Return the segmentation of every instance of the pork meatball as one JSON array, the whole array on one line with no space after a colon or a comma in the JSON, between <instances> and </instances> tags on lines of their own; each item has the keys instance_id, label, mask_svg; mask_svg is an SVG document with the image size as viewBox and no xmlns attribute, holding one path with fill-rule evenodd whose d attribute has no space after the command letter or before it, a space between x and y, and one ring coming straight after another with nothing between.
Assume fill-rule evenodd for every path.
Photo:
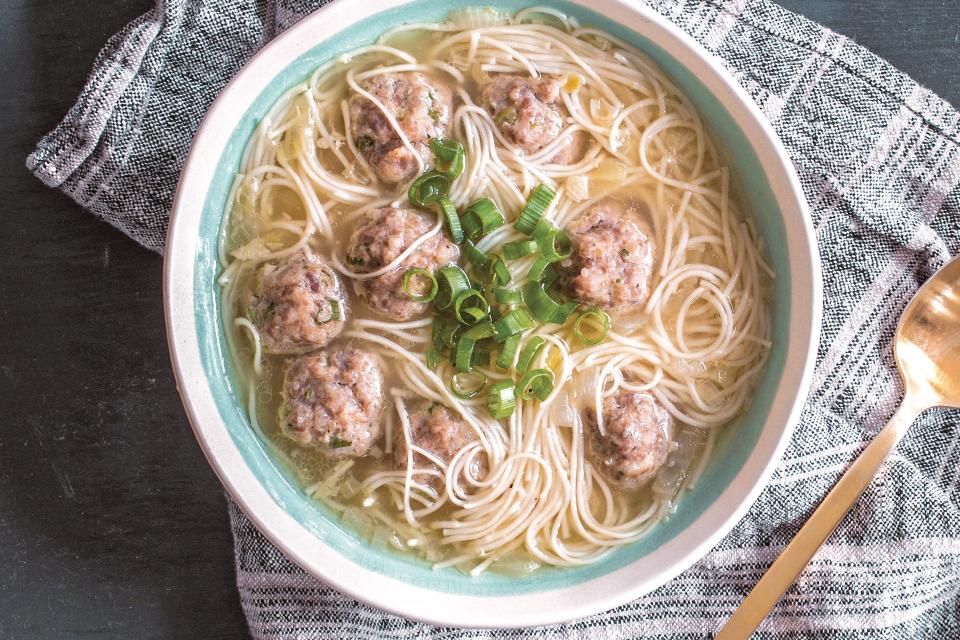
<instances>
[{"instance_id":1,"label":"pork meatball","mask_svg":"<svg viewBox=\"0 0 960 640\"><path fill-rule=\"evenodd\" d=\"M450 90L446 85L432 80L420 73L384 73L363 80L359 84L362 89L377 99L396 119L400 127L427 167L432 159L429 143L430 138L444 136L449 126L452 108ZM380 108L369 99L359 94L354 94L348 101L355 145L375 170L382 181L391 184L404 182L414 177L418 167L416 157L405 145Z\"/></svg>"},{"instance_id":2,"label":"pork meatball","mask_svg":"<svg viewBox=\"0 0 960 640\"><path fill-rule=\"evenodd\" d=\"M459 414L440 404L423 402L414 407L409 416L412 443L416 446L430 452L449 464L457 453L466 446L478 440L474 430ZM394 457L396 466L400 469L405 469L407 462L407 450L405 437L401 429L397 428L394 434ZM488 469L485 453L474 456L467 470L474 479L482 479L486 474ZM439 489L445 481L437 476L421 474L414 477L418 481ZM430 468L435 466L427 457L419 453L414 453L414 468Z\"/></svg>"},{"instance_id":3,"label":"pork meatball","mask_svg":"<svg viewBox=\"0 0 960 640\"><path fill-rule=\"evenodd\" d=\"M345 348L334 351L323 351L296 359L285 372L283 388L283 403L278 421L286 436L302 444L314 446L327 455L335 457L366 455L381 431L379 416L382 405L382 376L377 360L370 353L354 348Z\"/></svg>"},{"instance_id":4,"label":"pork meatball","mask_svg":"<svg viewBox=\"0 0 960 640\"><path fill-rule=\"evenodd\" d=\"M612 484L627 490L639 488L650 481L666 460L669 453L673 429L672 419L667 411L650 394L621 391L617 394L606 398L603 403L604 435L599 432L595 411L587 410L589 429L586 437L587 451L597 470Z\"/></svg>"},{"instance_id":5,"label":"pork meatball","mask_svg":"<svg viewBox=\"0 0 960 640\"><path fill-rule=\"evenodd\" d=\"M508 141L518 146L526 153L535 153L561 136L563 126L563 118L555 103L559 97L561 82L555 78L544 77L536 79L512 75L497 75L485 86L481 94L481 105L494 119L501 132ZM551 159L550 163L567 164L579 158L583 151L583 136L568 135L566 141Z\"/></svg>"},{"instance_id":6,"label":"pork meatball","mask_svg":"<svg viewBox=\"0 0 960 640\"><path fill-rule=\"evenodd\" d=\"M429 307L429 302L418 302L410 298L402 289L403 276L409 268L421 268L433 273L439 268L455 262L459 259L459 248L439 233L426 240L396 268L379 276L358 282L358 292L372 309L378 313L398 321L407 320L426 312ZM431 228L421 215L411 210L395 208L385 208L372 211L367 220L352 236L346 258L348 265L359 273L371 273L392 262L414 242Z\"/></svg>"},{"instance_id":7,"label":"pork meatball","mask_svg":"<svg viewBox=\"0 0 960 640\"><path fill-rule=\"evenodd\" d=\"M592 206L582 215L567 226L572 251L570 257L561 266L566 287L571 296L584 303L619 311L642 305L648 297L654 260L653 234L648 224L637 209L617 200L607 199Z\"/></svg>"},{"instance_id":8,"label":"pork meatball","mask_svg":"<svg viewBox=\"0 0 960 640\"><path fill-rule=\"evenodd\" d=\"M347 309L346 297L336 272L322 261L296 252L279 264L263 264L256 275L256 287L246 313L259 331L264 349L271 353L288 354L300 354L325 346L343 330Z\"/></svg>"}]
</instances>

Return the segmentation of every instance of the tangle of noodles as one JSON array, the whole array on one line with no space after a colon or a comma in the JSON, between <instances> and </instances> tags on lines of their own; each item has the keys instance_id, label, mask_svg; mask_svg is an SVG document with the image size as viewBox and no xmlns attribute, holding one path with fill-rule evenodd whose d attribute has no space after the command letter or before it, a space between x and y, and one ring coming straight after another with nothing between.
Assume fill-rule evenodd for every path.
<instances>
[{"instance_id":1,"label":"tangle of noodles","mask_svg":"<svg viewBox=\"0 0 960 640\"><path fill-rule=\"evenodd\" d=\"M548 9L531 8L511 17L491 10L465 10L442 23L399 26L378 41L323 66L276 103L250 140L221 232L222 300L231 351L247 389L251 420L302 478L308 493L325 502L362 535L386 546L417 552L437 567L456 566L473 576L489 568L520 575L542 565L581 566L639 538L671 511L673 503L704 467L717 432L746 410L770 347L766 298L772 273L751 222L737 207L733 180L691 104L653 63L629 45ZM256 326L242 316L257 265L301 251L326 258L348 280L356 276L342 263L344 241L366 211L405 204L408 185L384 186L354 144L347 99L360 80L393 71L419 71L451 83L455 98L449 136L464 143L467 170L452 186L450 198L459 207L487 195L513 218L537 183L550 184L559 194L547 216L561 228L611 193L647 204L657 251L650 296L644 308L615 319L607 339L590 347L574 341L569 325L542 325L534 331L548 341L535 364L552 369L558 382L547 400L519 402L511 418L500 423L489 417L483 399L458 400L447 384L454 372L449 362L428 368L424 351L430 342L431 318L400 323L377 319L359 301L341 338L380 355L385 366L387 403L381 415L386 436L365 459L330 460L281 436L275 422L285 358L265 353ZM604 397L622 390L650 392L680 426L678 457L682 471L637 491L621 491L607 482L584 455L584 406L599 409ZM561 77L565 132L590 138L583 158L569 165L550 164L557 145L526 155L503 137L490 115L477 104L477 84L500 72ZM478 436L447 463L411 442L408 406L416 397L443 403L459 414ZM479 248L490 252L522 235L506 224L482 240ZM402 435L408 445L405 469L392 465L393 434ZM477 480L460 471L485 454L490 473ZM508 263L515 284L522 284L533 257ZM414 469L415 452L427 457L434 466ZM492 367L482 371L493 381L509 375ZM426 483L429 477L445 478L445 484ZM405 254L377 273L396 267ZM426 235L440 232L439 220Z\"/></svg>"}]
</instances>

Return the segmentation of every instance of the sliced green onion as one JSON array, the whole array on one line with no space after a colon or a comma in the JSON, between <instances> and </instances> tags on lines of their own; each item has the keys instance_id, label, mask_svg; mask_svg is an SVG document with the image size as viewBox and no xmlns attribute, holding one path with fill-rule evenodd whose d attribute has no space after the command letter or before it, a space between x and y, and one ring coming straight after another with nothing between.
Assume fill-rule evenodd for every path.
<instances>
[{"instance_id":1,"label":"sliced green onion","mask_svg":"<svg viewBox=\"0 0 960 640\"><path fill-rule=\"evenodd\" d=\"M554 383L554 378L553 374L549 369L540 369L530 370L524 373L516 387L516 391L521 398L525 400L533 399L535 397L540 400L544 400L549 396L553 389Z\"/></svg>"},{"instance_id":2,"label":"sliced green onion","mask_svg":"<svg viewBox=\"0 0 960 640\"><path fill-rule=\"evenodd\" d=\"M449 232L454 242L458 244L463 241L464 235L456 208L452 201L447 198L440 198L439 203L440 209L446 221Z\"/></svg>"},{"instance_id":3,"label":"sliced green onion","mask_svg":"<svg viewBox=\"0 0 960 640\"><path fill-rule=\"evenodd\" d=\"M425 269L419 268L410 268L404 274L402 282L402 289L411 299L417 302L428 302L432 300L436 297L438 290L438 284L436 279L432 273ZM416 293L412 285L414 278L418 278L425 279L429 284L429 289L424 293L420 294Z\"/></svg>"},{"instance_id":4,"label":"sliced green onion","mask_svg":"<svg viewBox=\"0 0 960 640\"><path fill-rule=\"evenodd\" d=\"M451 347L455 344L459 333L460 325L454 321L450 321L442 317L435 316L433 320L432 329L432 341L434 349L439 352Z\"/></svg>"},{"instance_id":5,"label":"sliced green onion","mask_svg":"<svg viewBox=\"0 0 960 640\"><path fill-rule=\"evenodd\" d=\"M489 316L490 310L489 304L481 293L474 289L468 289L459 293L455 299L454 304L454 314L457 320L463 324L474 324Z\"/></svg>"},{"instance_id":6,"label":"sliced green onion","mask_svg":"<svg viewBox=\"0 0 960 640\"><path fill-rule=\"evenodd\" d=\"M515 387L512 380L501 380L488 388L487 404L490 414L493 418L498 420L507 418L512 415L516 407Z\"/></svg>"},{"instance_id":7,"label":"sliced green onion","mask_svg":"<svg viewBox=\"0 0 960 640\"><path fill-rule=\"evenodd\" d=\"M518 290L510 289L499 287L495 287L493 291L497 304L518 304L522 302L522 293Z\"/></svg>"},{"instance_id":8,"label":"sliced green onion","mask_svg":"<svg viewBox=\"0 0 960 640\"><path fill-rule=\"evenodd\" d=\"M573 327L573 333L583 343L589 345L594 345L600 343L607 336L610 326L610 316L604 311L595 307L591 307L580 314L575 321ZM601 323L599 329L594 328L592 333L584 332L582 325L585 321L593 321Z\"/></svg>"},{"instance_id":9,"label":"sliced green onion","mask_svg":"<svg viewBox=\"0 0 960 640\"><path fill-rule=\"evenodd\" d=\"M492 353L489 349L476 347L471 355L471 366L489 366L492 359Z\"/></svg>"},{"instance_id":10,"label":"sliced green onion","mask_svg":"<svg viewBox=\"0 0 960 640\"><path fill-rule=\"evenodd\" d=\"M545 237L556 230L557 228L549 219L539 219L535 225L533 231L529 234L532 239L539 243Z\"/></svg>"},{"instance_id":11,"label":"sliced green onion","mask_svg":"<svg viewBox=\"0 0 960 640\"><path fill-rule=\"evenodd\" d=\"M473 353L477 340L463 336L458 342L452 356L454 366L459 371L469 372L473 369L472 361Z\"/></svg>"},{"instance_id":12,"label":"sliced green onion","mask_svg":"<svg viewBox=\"0 0 960 640\"><path fill-rule=\"evenodd\" d=\"M553 262L564 260L571 255L572 249L570 238L565 230L553 228L537 240L542 256Z\"/></svg>"},{"instance_id":13,"label":"sliced green onion","mask_svg":"<svg viewBox=\"0 0 960 640\"><path fill-rule=\"evenodd\" d=\"M438 366L439 362L440 355L437 349L432 347L427 349L426 354L426 363L428 368L432 370Z\"/></svg>"},{"instance_id":14,"label":"sliced green onion","mask_svg":"<svg viewBox=\"0 0 960 640\"><path fill-rule=\"evenodd\" d=\"M491 326L493 330L492 335L497 342L503 341L512 336L534 328L537 325L524 308L518 308L511 311L495 322Z\"/></svg>"},{"instance_id":15,"label":"sliced green onion","mask_svg":"<svg viewBox=\"0 0 960 640\"><path fill-rule=\"evenodd\" d=\"M451 378L450 385L450 389L455 396L461 399L469 399L475 397L480 394L487 382L486 376L478 372L458 372Z\"/></svg>"},{"instance_id":16,"label":"sliced green onion","mask_svg":"<svg viewBox=\"0 0 960 640\"><path fill-rule=\"evenodd\" d=\"M457 296L464 291L470 289L470 283L469 278L465 272L458 266L454 265L449 265L441 268L437 273L438 289L435 299L435 304L437 308L442 310L450 308L453 304Z\"/></svg>"},{"instance_id":17,"label":"sliced green onion","mask_svg":"<svg viewBox=\"0 0 960 640\"><path fill-rule=\"evenodd\" d=\"M492 259L485 253L477 248L475 244L469 239L465 239L462 245L463 254L467 261L471 263L477 270L480 274L486 274L491 267Z\"/></svg>"},{"instance_id":18,"label":"sliced green onion","mask_svg":"<svg viewBox=\"0 0 960 640\"><path fill-rule=\"evenodd\" d=\"M537 223L544 215L555 197L555 193L549 186L541 183L533 189L520 215L514 224L514 228L522 233L529 235L534 231Z\"/></svg>"},{"instance_id":19,"label":"sliced green onion","mask_svg":"<svg viewBox=\"0 0 960 640\"><path fill-rule=\"evenodd\" d=\"M552 262L542 255L537 257L537 258L531 266L528 272L528 279L531 281L540 282L546 279L552 270L551 266Z\"/></svg>"},{"instance_id":20,"label":"sliced green onion","mask_svg":"<svg viewBox=\"0 0 960 640\"><path fill-rule=\"evenodd\" d=\"M480 340L494 336L496 328L493 322L486 321L477 324L464 332L463 337L475 340Z\"/></svg>"},{"instance_id":21,"label":"sliced green onion","mask_svg":"<svg viewBox=\"0 0 960 640\"><path fill-rule=\"evenodd\" d=\"M545 270L542 276L541 281L545 288L550 286L558 279L560 275L558 271L552 265Z\"/></svg>"},{"instance_id":22,"label":"sliced green onion","mask_svg":"<svg viewBox=\"0 0 960 640\"><path fill-rule=\"evenodd\" d=\"M573 301L569 301L560 305L551 318L550 322L558 324L565 324L569 318L579 307L580 303Z\"/></svg>"},{"instance_id":23,"label":"sliced green onion","mask_svg":"<svg viewBox=\"0 0 960 640\"><path fill-rule=\"evenodd\" d=\"M502 248L504 258L508 260L516 260L535 253L539 248L537 240L523 240L508 242L504 244Z\"/></svg>"},{"instance_id":24,"label":"sliced green onion","mask_svg":"<svg viewBox=\"0 0 960 640\"><path fill-rule=\"evenodd\" d=\"M534 317L541 322L551 322L560 305L550 297L548 293L544 290L543 283L532 281L525 286L523 293L524 302L530 310Z\"/></svg>"},{"instance_id":25,"label":"sliced green onion","mask_svg":"<svg viewBox=\"0 0 960 640\"><path fill-rule=\"evenodd\" d=\"M451 139L437 137L430 140L430 147L436 159L435 164L439 172L445 175L451 182L457 178L463 173L465 162L465 153L463 145L458 141Z\"/></svg>"},{"instance_id":26,"label":"sliced green onion","mask_svg":"<svg viewBox=\"0 0 960 640\"><path fill-rule=\"evenodd\" d=\"M520 355L517 362L516 369L519 373L526 373L537 356L546 344L546 340L540 336L532 336L526 342L521 350Z\"/></svg>"},{"instance_id":27,"label":"sliced green onion","mask_svg":"<svg viewBox=\"0 0 960 640\"><path fill-rule=\"evenodd\" d=\"M519 333L508 337L501 345L500 351L495 363L498 368L507 369L512 366L513 360L521 341L522 337Z\"/></svg>"},{"instance_id":28,"label":"sliced green onion","mask_svg":"<svg viewBox=\"0 0 960 640\"><path fill-rule=\"evenodd\" d=\"M414 181L411 185L408 192L408 198L415 206L424 207L432 204L437 203L449 193L450 185L450 178L444 174L436 171L428 171L423 174Z\"/></svg>"},{"instance_id":29,"label":"sliced green onion","mask_svg":"<svg viewBox=\"0 0 960 640\"><path fill-rule=\"evenodd\" d=\"M485 197L472 203L463 211L462 216L463 227L467 237L475 239L483 237L504 224L504 217L500 209L492 199Z\"/></svg>"},{"instance_id":30,"label":"sliced green onion","mask_svg":"<svg viewBox=\"0 0 960 640\"><path fill-rule=\"evenodd\" d=\"M326 300L330 306L330 312L328 316L324 318L319 318L319 312L315 318L315 322L322 325L331 322L341 320L341 308L340 303L337 299L331 298L326 298Z\"/></svg>"},{"instance_id":31,"label":"sliced green onion","mask_svg":"<svg viewBox=\"0 0 960 640\"><path fill-rule=\"evenodd\" d=\"M503 285L509 284L512 278L509 270L504 262L499 256L495 256L492 262L492 266L490 270L492 284Z\"/></svg>"}]
</instances>

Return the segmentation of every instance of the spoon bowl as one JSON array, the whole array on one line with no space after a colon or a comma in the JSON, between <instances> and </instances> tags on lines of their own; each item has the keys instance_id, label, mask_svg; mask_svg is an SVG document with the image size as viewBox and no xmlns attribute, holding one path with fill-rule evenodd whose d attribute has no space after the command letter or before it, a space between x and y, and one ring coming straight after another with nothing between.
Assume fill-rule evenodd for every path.
<instances>
[{"instance_id":1,"label":"spoon bowl","mask_svg":"<svg viewBox=\"0 0 960 640\"><path fill-rule=\"evenodd\" d=\"M906 308L898 326L894 342L894 354L904 383L906 395L929 407L938 406L960 407L960 258L955 258L942 268L922 286Z\"/></svg>"}]
</instances>

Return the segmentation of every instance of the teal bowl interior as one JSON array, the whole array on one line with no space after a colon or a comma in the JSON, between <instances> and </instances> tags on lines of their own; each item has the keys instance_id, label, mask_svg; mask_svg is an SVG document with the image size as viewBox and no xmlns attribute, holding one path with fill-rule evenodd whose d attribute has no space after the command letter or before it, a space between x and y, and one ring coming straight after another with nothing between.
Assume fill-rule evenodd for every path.
<instances>
[{"instance_id":1,"label":"teal bowl interior","mask_svg":"<svg viewBox=\"0 0 960 640\"><path fill-rule=\"evenodd\" d=\"M767 370L749 411L720 435L711 460L696 487L681 498L676 512L655 526L645 538L617 550L600 562L580 568L545 569L523 579L489 573L470 579L455 569L433 570L427 562L371 546L341 524L325 506L307 497L290 471L272 457L266 443L246 417L242 395L226 345L216 278L218 274L217 235L229 190L246 145L257 124L281 95L307 78L316 67L339 54L369 43L395 24L443 19L453 9L492 3L467 0L420 0L371 16L320 43L282 69L250 105L232 134L219 163L202 211L194 296L198 337L205 374L220 415L250 469L282 509L322 541L364 568L426 588L463 594L504 596L566 587L604 575L646 555L690 526L725 490L742 467L758 439L783 372L790 326L790 277L786 234L780 211L760 163L743 132L707 87L666 51L644 37L599 14L569 2L552 0L549 4L577 18L582 24L598 27L636 46L657 62L695 104L738 177L742 207L753 214L777 275L772 298L773 347ZM516 12L532 3L507 0L493 3L499 8Z\"/></svg>"}]
</instances>

